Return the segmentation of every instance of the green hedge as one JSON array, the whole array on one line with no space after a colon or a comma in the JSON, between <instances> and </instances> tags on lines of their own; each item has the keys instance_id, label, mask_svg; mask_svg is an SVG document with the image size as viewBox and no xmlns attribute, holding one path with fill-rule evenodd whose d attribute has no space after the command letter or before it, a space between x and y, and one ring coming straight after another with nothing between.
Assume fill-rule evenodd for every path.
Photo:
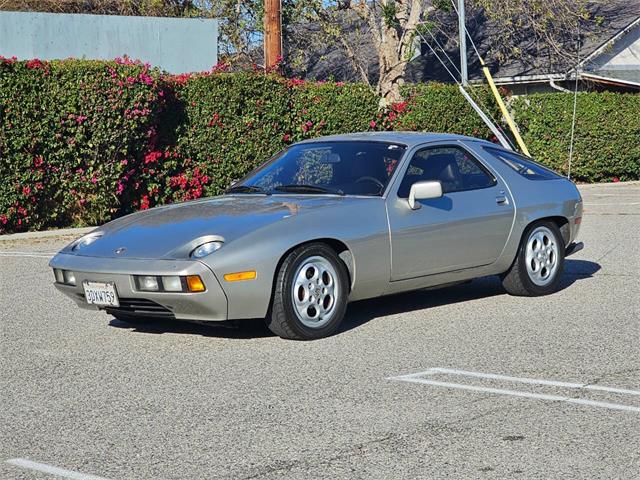
<instances>
[{"instance_id":1,"label":"green hedge","mask_svg":"<svg viewBox=\"0 0 640 480\"><path fill-rule=\"evenodd\" d=\"M477 137L487 139L494 139L492 133L461 94L457 86L434 83L424 84L407 85L404 90L404 96L408 99L402 113L392 127L396 129L420 131L452 133ZM498 122L501 117L498 108L488 88L478 87L472 87L467 90L474 100Z\"/></svg>"},{"instance_id":2,"label":"green hedge","mask_svg":"<svg viewBox=\"0 0 640 480\"><path fill-rule=\"evenodd\" d=\"M79 62L75 61L44 63L38 61L20 62L1 59L0 68L0 232L34 229L71 225L96 224L127 212L136 194L136 177L141 169L146 151L152 148L163 103L157 82L158 72L150 71L147 66L129 63Z\"/></svg>"},{"instance_id":3,"label":"green hedge","mask_svg":"<svg viewBox=\"0 0 640 480\"><path fill-rule=\"evenodd\" d=\"M260 73L227 73L218 70L198 75L166 76L146 65L119 58L112 62L69 60L49 63L36 60L24 62L0 58L0 233L69 226L95 225L132 211L164 203L218 194L229 185L289 143L321 135L356 131L397 129L458 133L491 139L491 134L454 86L437 84L406 86L405 101L392 105L388 112L378 112L378 99L368 86L357 84L303 82ZM579 95L575 161L571 171L577 180L639 179L640 175L640 95L588 93ZM548 94L515 99L511 104L530 150L538 159L563 172L566 166L572 107L572 95ZM499 114L488 89L473 88L473 96L497 119Z\"/></svg>"},{"instance_id":4,"label":"green hedge","mask_svg":"<svg viewBox=\"0 0 640 480\"><path fill-rule=\"evenodd\" d=\"M636 180L640 178L640 94L600 93L579 93L577 99L577 109L573 160L571 168L572 178L582 181ZM567 173L574 98L573 94L549 93L516 98L512 105L514 115L523 133L524 140L534 158L562 173Z\"/></svg>"},{"instance_id":5,"label":"green hedge","mask_svg":"<svg viewBox=\"0 0 640 480\"><path fill-rule=\"evenodd\" d=\"M214 195L227 188L232 181L241 177L287 144L286 134L291 125L287 83L282 79L272 75L218 73L166 80L176 96L171 113L174 117L175 130L164 137L164 159L160 166L161 170L157 176L149 179L149 186L160 188L151 199L153 205L168 201L193 199L205 195Z\"/></svg>"}]
</instances>

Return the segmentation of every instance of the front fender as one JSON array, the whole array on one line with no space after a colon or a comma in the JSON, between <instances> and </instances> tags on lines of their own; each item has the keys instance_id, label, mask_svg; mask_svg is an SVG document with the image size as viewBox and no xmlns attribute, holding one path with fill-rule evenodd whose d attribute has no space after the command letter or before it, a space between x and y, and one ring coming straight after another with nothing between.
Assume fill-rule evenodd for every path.
<instances>
[{"instance_id":1,"label":"front fender","mask_svg":"<svg viewBox=\"0 0 640 480\"><path fill-rule=\"evenodd\" d=\"M228 314L230 319L260 318L266 316L271 299L274 280L280 263L286 253L301 244L322 239L334 239L346 244L351 256L352 289L350 295L350 301L381 295L389 279L390 265L390 246L384 198L359 198L358 201L339 203L334 207L291 214L282 220L258 229L227 244L204 260L220 280L228 301ZM224 274L256 270L256 278L252 280L228 281L224 279Z\"/></svg>"}]
</instances>

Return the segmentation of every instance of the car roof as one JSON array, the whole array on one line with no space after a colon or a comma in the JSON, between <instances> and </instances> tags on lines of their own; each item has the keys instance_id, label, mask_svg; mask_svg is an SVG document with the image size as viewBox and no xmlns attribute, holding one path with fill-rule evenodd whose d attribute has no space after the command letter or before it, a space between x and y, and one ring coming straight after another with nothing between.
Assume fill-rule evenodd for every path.
<instances>
[{"instance_id":1,"label":"car roof","mask_svg":"<svg viewBox=\"0 0 640 480\"><path fill-rule=\"evenodd\" d=\"M429 142L444 141L460 141L458 140L481 142L495 145L485 140L473 137L454 134L422 132L396 131L386 131L384 132L359 132L326 136L305 140L298 143L310 143L330 141L377 141L403 144L409 147Z\"/></svg>"}]
</instances>

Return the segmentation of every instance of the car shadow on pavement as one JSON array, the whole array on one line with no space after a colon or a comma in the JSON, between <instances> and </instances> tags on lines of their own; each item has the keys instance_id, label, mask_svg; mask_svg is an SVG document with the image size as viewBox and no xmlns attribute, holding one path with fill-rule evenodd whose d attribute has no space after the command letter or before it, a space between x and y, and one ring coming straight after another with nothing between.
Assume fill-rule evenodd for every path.
<instances>
[{"instance_id":1,"label":"car shadow on pavement","mask_svg":"<svg viewBox=\"0 0 640 480\"><path fill-rule=\"evenodd\" d=\"M257 319L245 320L234 322L214 322L208 324L174 320L168 320L150 319L144 322L134 324L112 318L108 325L117 328L130 329L136 333L157 334L171 333L175 334L198 335L206 337L212 337L243 340L244 339L261 338L274 336L274 334L268 330L263 319Z\"/></svg>"},{"instance_id":2,"label":"car shadow on pavement","mask_svg":"<svg viewBox=\"0 0 640 480\"><path fill-rule=\"evenodd\" d=\"M358 327L376 318L478 299L501 295L507 295L502 286L500 279L496 276L479 278L459 285L429 290L419 290L354 302L348 306L344 321L336 333L339 334ZM113 318L108 325L117 328L130 329L137 333L158 334L168 333L219 337L239 340L274 336L268 329L262 319L222 322L207 324L179 321L149 319L147 322L133 324ZM561 291L576 282L591 277L601 269L600 265L592 261L567 259L561 283Z\"/></svg>"},{"instance_id":3,"label":"car shadow on pavement","mask_svg":"<svg viewBox=\"0 0 640 480\"><path fill-rule=\"evenodd\" d=\"M453 286L428 290L417 290L373 299L354 302L350 304L338 334L358 327L376 318L426 309L434 307L501 295L507 295L501 284L500 278L496 276L483 277L461 284ZM560 290L564 290L577 281L591 277L602 268L599 264L591 261L566 259L565 264L565 269L560 285Z\"/></svg>"}]
</instances>

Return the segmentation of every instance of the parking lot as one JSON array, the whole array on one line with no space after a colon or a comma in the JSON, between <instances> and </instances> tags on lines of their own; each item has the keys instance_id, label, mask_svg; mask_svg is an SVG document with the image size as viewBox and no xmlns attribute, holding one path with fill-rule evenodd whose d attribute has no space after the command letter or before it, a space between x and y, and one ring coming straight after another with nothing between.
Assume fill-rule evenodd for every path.
<instances>
[{"instance_id":1,"label":"parking lot","mask_svg":"<svg viewBox=\"0 0 640 480\"><path fill-rule=\"evenodd\" d=\"M81 310L55 290L47 259L72 237L53 237L0 240L1 421L0 442L0 478L74 478L140 479L403 478L640 478L640 183L582 186L585 210L580 238L586 248L568 259L561 292L548 297L524 298L506 296L497 278L478 279L469 284L439 290L421 291L350 304L344 327L333 337L311 342L286 341L270 334L257 320L235 328L156 322L137 328L101 313Z\"/></svg>"}]
</instances>

